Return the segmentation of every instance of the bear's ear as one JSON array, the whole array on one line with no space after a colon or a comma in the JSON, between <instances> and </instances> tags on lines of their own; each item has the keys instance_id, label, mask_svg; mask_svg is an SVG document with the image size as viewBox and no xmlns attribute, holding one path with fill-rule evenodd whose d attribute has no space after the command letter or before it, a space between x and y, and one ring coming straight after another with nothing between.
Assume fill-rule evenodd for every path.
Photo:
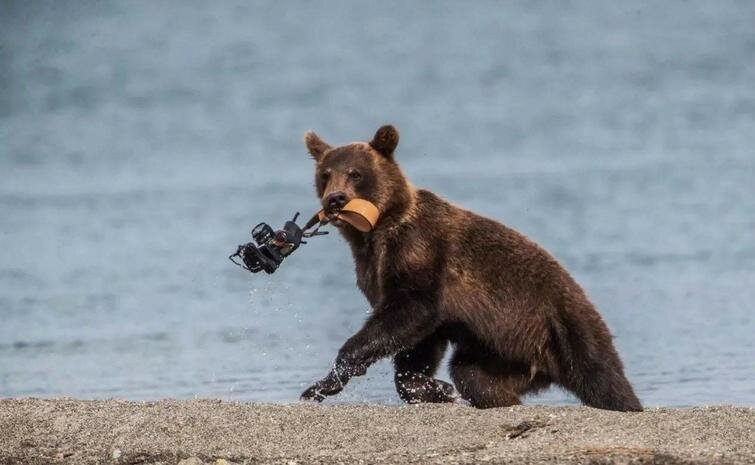
<instances>
[{"instance_id":1,"label":"bear's ear","mask_svg":"<svg viewBox=\"0 0 755 465\"><path fill-rule=\"evenodd\" d=\"M399 141L399 132L393 125L385 125L380 127L369 144L372 147L388 159L393 159L393 153L397 146Z\"/></svg>"},{"instance_id":2,"label":"bear's ear","mask_svg":"<svg viewBox=\"0 0 755 465\"><path fill-rule=\"evenodd\" d=\"M310 130L305 133L304 140L309 153L316 162L319 162L325 152L331 149L331 146L326 143L322 140L319 137L314 131Z\"/></svg>"}]
</instances>

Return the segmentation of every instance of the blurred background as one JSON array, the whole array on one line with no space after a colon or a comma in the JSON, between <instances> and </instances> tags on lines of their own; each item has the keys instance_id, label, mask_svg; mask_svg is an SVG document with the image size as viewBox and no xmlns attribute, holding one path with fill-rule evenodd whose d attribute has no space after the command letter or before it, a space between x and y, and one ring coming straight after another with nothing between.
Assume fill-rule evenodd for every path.
<instances>
[{"instance_id":1,"label":"blurred background","mask_svg":"<svg viewBox=\"0 0 755 465\"><path fill-rule=\"evenodd\" d=\"M337 234L315 239L287 259L275 275L253 275L232 265L226 258L260 220L278 227L297 210L308 216L318 208L313 186L313 165L302 144L303 131L314 128L330 144L369 139L380 124L393 123L402 131L397 159L415 185L430 188L455 203L501 221L543 244L576 276L607 320L632 382L645 405L755 404L755 350L755 3L750 1L574 2L497 2L205 2L1 1L0 19L0 396L59 396L138 399L208 397L254 401L292 402L313 381L325 375L341 343L361 326L370 309L356 288L349 248ZM397 403L390 362L380 362L332 402ZM532 403L575 403L570 395L556 389L526 400Z\"/></svg>"}]
</instances>

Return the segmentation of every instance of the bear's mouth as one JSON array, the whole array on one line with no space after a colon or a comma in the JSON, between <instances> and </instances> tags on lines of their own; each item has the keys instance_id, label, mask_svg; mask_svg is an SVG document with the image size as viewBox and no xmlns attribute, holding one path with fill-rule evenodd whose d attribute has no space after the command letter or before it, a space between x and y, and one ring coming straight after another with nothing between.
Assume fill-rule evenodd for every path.
<instances>
[{"instance_id":1,"label":"bear's mouth","mask_svg":"<svg viewBox=\"0 0 755 465\"><path fill-rule=\"evenodd\" d=\"M361 199L352 199L342 208L327 208L320 211L316 216L322 224L331 223L337 227L341 227L347 224L354 227L361 232L368 232L374 228L380 213L376 206L367 200Z\"/></svg>"},{"instance_id":2,"label":"bear's mouth","mask_svg":"<svg viewBox=\"0 0 755 465\"><path fill-rule=\"evenodd\" d=\"M348 224L338 217L342 210L341 208L336 208L332 209L329 209L327 213L328 222L334 226L341 227Z\"/></svg>"},{"instance_id":3,"label":"bear's mouth","mask_svg":"<svg viewBox=\"0 0 755 465\"><path fill-rule=\"evenodd\" d=\"M346 223L337 217L342 210L341 208L324 208L325 217L328 223L338 227L342 226Z\"/></svg>"},{"instance_id":4,"label":"bear's mouth","mask_svg":"<svg viewBox=\"0 0 755 465\"><path fill-rule=\"evenodd\" d=\"M341 208L324 207L323 211L328 219L331 220L335 219L337 216L342 210Z\"/></svg>"}]
</instances>

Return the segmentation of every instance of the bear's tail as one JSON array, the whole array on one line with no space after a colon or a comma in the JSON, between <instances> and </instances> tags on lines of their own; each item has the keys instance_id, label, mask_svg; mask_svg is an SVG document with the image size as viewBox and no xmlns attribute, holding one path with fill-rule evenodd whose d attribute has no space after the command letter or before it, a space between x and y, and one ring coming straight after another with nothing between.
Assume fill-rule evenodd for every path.
<instances>
[{"instance_id":1,"label":"bear's tail","mask_svg":"<svg viewBox=\"0 0 755 465\"><path fill-rule=\"evenodd\" d=\"M554 344L559 374L556 379L566 388L575 393L584 404L597 408L620 411L642 411L642 406L631 385L624 374L623 365L612 343L610 332L600 316L591 304L585 300L574 307L562 311L552 327L552 335L555 339Z\"/></svg>"}]
</instances>

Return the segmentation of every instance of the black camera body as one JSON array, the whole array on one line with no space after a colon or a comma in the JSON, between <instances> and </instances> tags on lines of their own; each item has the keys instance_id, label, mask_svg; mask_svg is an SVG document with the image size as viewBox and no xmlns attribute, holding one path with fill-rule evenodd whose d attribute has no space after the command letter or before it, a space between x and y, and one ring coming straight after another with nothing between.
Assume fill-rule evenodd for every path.
<instances>
[{"instance_id":1,"label":"black camera body","mask_svg":"<svg viewBox=\"0 0 755 465\"><path fill-rule=\"evenodd\" d=\"M297 212L293 219L285 223L282 229L275 231L268 224L263 222L256 225L251 232L254 241L239 246L236 252L228 257L231 261L253 273L264 271L268 274L274 273L285 258L298 248L302 244L306 243L303 238L321 234L317 232L305 233L303 229L296 224ZM236 262L235 257L239 257L243 263Z\"/></svg>"}]
</instances>

